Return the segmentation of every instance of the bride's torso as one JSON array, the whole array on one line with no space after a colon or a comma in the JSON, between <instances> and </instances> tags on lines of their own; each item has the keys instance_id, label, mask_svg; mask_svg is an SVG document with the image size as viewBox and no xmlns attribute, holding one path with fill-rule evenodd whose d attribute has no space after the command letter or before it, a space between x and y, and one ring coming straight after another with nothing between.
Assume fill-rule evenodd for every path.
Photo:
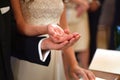
<instances>
[{"instance_id":1,"label":"bride's torso","mask_svg":"<svg viewBox=\"0 0 120 80\"><path fill-rule=\"evenodd\" d=\"M21 8L23 16L26 22L33 25L44 25L51 24L55 24L59 23L60 17L63 11L63 7L64 8L62 0L30 0L32 1L28 0L20 0Z\"/></svg>"}]
</instances>

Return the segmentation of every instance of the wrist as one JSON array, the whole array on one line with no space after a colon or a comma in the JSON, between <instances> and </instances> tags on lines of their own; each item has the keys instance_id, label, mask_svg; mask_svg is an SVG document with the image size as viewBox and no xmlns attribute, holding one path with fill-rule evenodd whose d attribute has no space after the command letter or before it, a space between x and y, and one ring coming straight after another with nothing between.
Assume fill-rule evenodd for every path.
<instances>
[{"instance_id":1,"label":"wrist","mask_svg":"<svg viewBox=\"0 0 120 80\"><path fill-rule=\"evenodd\" d=\"M77 67L78 66L80 66L78 64L77 64L70 65L70 68L73 69Z\"/></svg>"},{"instance_id":2,"label":"wrist","mask_svg":"<svg viewBox=\"0 0 120 80\"><path fill-rule=\"evenodd\" d=\"M39 27L40 34L42 32L42 34L48 34L48 25L44 25L41 27ZM42 29L43 31L40 30Z\"/></svg>"},{"instance_id":3,"label":"wrist","mask_svg":"<svg viewBox=\"0 0 120 80\"><path fill-rule=\"evenodd\" d=\"M73 67L77 65L79 65L76 59L72 59L69 64L72 68Z\"/></svg>"},{"instance_id":4,"label":"wrist","mask_svg":"<svg viewBox=\"0 0 120 80\"><path fill-rule=\"evenodd\" d=\"M48 33L48 25L37 25L35 26L34 26L36 30L37 33L38 31L39 35L49 34Z\"/></svg>"}]
</instances>

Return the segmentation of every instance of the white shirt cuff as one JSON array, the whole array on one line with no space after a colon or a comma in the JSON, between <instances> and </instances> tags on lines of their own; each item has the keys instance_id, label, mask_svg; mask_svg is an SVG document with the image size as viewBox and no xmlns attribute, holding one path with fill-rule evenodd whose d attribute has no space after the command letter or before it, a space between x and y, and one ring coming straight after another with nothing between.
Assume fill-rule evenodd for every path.
<instances>
[{"instance_id":1,"label":"white shirt cuff","mask_svg":"<svg viewBox=\"0 0 120 80\"><path fill-rule=\"evenodd\" d=\"M1 13L3 14L7 13L10 9L10 7L8 6L6 7L4 7L0 8Z\"/></svg>"},{"instance_id":2,"label":"white shirt cuff","mask_svg":"<svg viewBox=\"0 0 120 80\"><path fill-rule=\"evenodd\" d=\"M42 62L46 62L45 61L47 58L50 52L50 50L47 50L44 54L44 58L43 56L41 48L41 44L44 39L43 39L39 41L38 46L39 57Z\"/></svg>"}]
</instances>

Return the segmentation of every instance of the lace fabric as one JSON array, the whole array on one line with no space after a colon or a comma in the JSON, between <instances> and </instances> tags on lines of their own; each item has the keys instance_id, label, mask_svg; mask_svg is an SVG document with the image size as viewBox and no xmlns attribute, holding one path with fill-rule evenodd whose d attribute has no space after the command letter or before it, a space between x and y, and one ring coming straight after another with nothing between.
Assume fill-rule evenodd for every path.
<instances>
[{"instance_id":1,"label":"lace fabric","mask_svg":"<svg viewBox=\"0 0 120 80\"><path fill-rule=\"evenodd\" d=\"M21 0L20 3L21 1L21 6L22 12L26 22L30 24L37 25L42 25L51 24L55 24L59 23L60 17L63 11L63 6L64 8L63 3L63 1L61 0L51 0L53 1L49 0L32 0L34 1L26 0Z\"/></svg>"}]
</instances>

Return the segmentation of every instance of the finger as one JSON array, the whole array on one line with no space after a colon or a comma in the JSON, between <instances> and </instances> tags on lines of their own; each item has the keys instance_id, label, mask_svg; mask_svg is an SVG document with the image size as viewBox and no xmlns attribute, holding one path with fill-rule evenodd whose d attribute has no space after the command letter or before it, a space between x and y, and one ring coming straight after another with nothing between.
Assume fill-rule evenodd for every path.
<instances>
[{"instance_id":1,"label":"finger","mask_svg":"<svg viewBox=\"0 0 120 80\"><path fill-rule=\"evenodd\" d=\"M50 35L50 39L54 42L57 43L61 42L59 40L59 37L55 35L51 36Z\"/></svg>"},{"instance_id":2,"label":"finger","mask_svg":"<svg viewBox=\"0 0 120 80\"><path fill-rule=\"evenodd\" d=\"M57 42L62 42L67 40L68 41L72 39L73 38L75 37L71 34L67 35L69 34L64 34L64 35L60 37L61 36L57 36L58 40Z\"/></svg>"},{"instance_id":3,"label":"finger","mask_svg":"<svg viewBox=\"0 0 120 80\"><path fill-rule=\"evenodd\" d=\"M56 33L60 36L62 36L64 34L64 30L59 26L54 24L51 25L54 27Z\"/></svg>"},{"instance_id":4,"label":"finger","mask_svg":"<svg viewBox=\"0 0 120 80\"><path fill-rule=\"evenodd\" d=\"M69 46L73 45L76 41L75 42L75 38L71 38L73 39L69 40Z\"/></svg>"},{"instance_id":5,"label":"finger","mask_svg":"<svg viewBox=\"0 0 120 80\"><path fill-rule=\"evenodd\" d=\"M66 34L70 34L70 33L69 29L64 29L64 31Z\"/></svg>"},{"instance_id":6,"label":"finger","mask_svg":"<svg viewBox=\"0 0 120 80\"><path fill-rule=\"evenodd\" d=\"M81 37L81 35L77 33L73 33L74 38L77 40Z\"/></svg>"},{"instance_id":7,"label":"finger","mask_svg":"<svg viewBox=\"0 0 120 80\"><path fill-rule=\"evenodd\" d=\"M79 33L75 32L71 34L74 36L81 35Z\"/></svg>"},{"instance_id":8,"label":"finger","mask_svg":"<svg viewBox=\"0 0 120 80\"><path fill-rule=\"evenodd\" d=\"M56 33L54 29L52 28L50 28L49 33L49 35L56 35Z\"/></svg>"},{"instance_id":9,"label":"finger","mask_svg":"<svg viewBox=\"0 0 120 80\"><path fill-rule=\"evenodd\" d=\"M79 80L80 77L73 73L72 75L75 80Z\"/></svg>"},{"instance_id":10,"label":"finger","mask_svg":"<svg viewBox=\"0 0 120 80\"><path fill-rule=\"evenodd\" d=\"M64 41L64 42L57 44L56 44L55 48L58 50L62 50L64 47L65 46L68 44L68 41Z\"/></svg>"},{"instance_id":11,"label":"finger","mask_svg":"<svg viewBox=\"0 0 120 80\"><path fill-rule=\"evenodd\" d=\"M78 35L76 36L70 40L69 39L70 45L72 45L77 42L80 38L80 36Z\"/></svg>"},{"instance_id":12,"label":"finger","mask_svg":"<svg viewBox=\"0 0 120 80\"><path fill-rule=\"evenodd\" d=\"M77 40L74 38L73 38L69 40L69 45L68 43L67 47L70 46L74 45Z\"/></svg>"},{"instance_id":13,"label":"finger","mask_svg":"<svg viewBox=\"0 0 120 80\"><path fill-rule=\"evenodd\" d=\"M91 80L95 80L95 74L94 76L93 72L89 71L86 72L88 73L86 73L89 79Z\"/></svg>"},{"instance_id":14,"label":"finger","mask_svg":"<svg viewBox=\"0 0 120 80\"><path fill-rule=\"evenodd\" d=\"M74 38L79 39L81 37L80 34L76 34L75 36L74 34Z\"/></svg>"},{"instance_id":15,"label":"finger","mask_svg":"<svg viewBox=\"0 0 120 80\"><path fill-rule=\"evenodd\" d=\"M54 24L52 24L48 26L49 34L51 35L62 36L64 34L64 30L59 26Z\"/></svg>"},{"instance_id":16,"label":"finger","mask_svg":"<svg viewBox=\"0 0 120 80\"><path fill-rule=\"evenodd\" d=\"M50 25L48 27L48 34L51 35L55 35L56 32L55 31L54 27Z\"/></svg>"},{"instance_id":17,"label":"finger","mask_svg":"<svg viewBox=\"0 0 120 80\"><path fill-rule=\"evenodd\" d=\"M59 36L50 36L52 40L56 43L60 43L66 41L70 41L68 40L72 37L68 36L70 37L66 36L61 37Z\"/></svg>"},{"instance_id":18,"label":"finger","mask_svg":"<svg viewBox=\"0 0 120 80\"><path fill-rule=\"evenodd\" d=\"M85 72L83 71L82 71L78 73L82 76L83 80L89 80Z\"/></svg>"},{"instance_id":19,"label":"finger","mask_svg":"<svg viewBox=\"0 0 120 80\"><path fill-rule=\"evenodd\" d=\"M59 36L63 36L64 32L63 30L59 28L55 28L56 35Z\"/></svg>"}]
</instances>

